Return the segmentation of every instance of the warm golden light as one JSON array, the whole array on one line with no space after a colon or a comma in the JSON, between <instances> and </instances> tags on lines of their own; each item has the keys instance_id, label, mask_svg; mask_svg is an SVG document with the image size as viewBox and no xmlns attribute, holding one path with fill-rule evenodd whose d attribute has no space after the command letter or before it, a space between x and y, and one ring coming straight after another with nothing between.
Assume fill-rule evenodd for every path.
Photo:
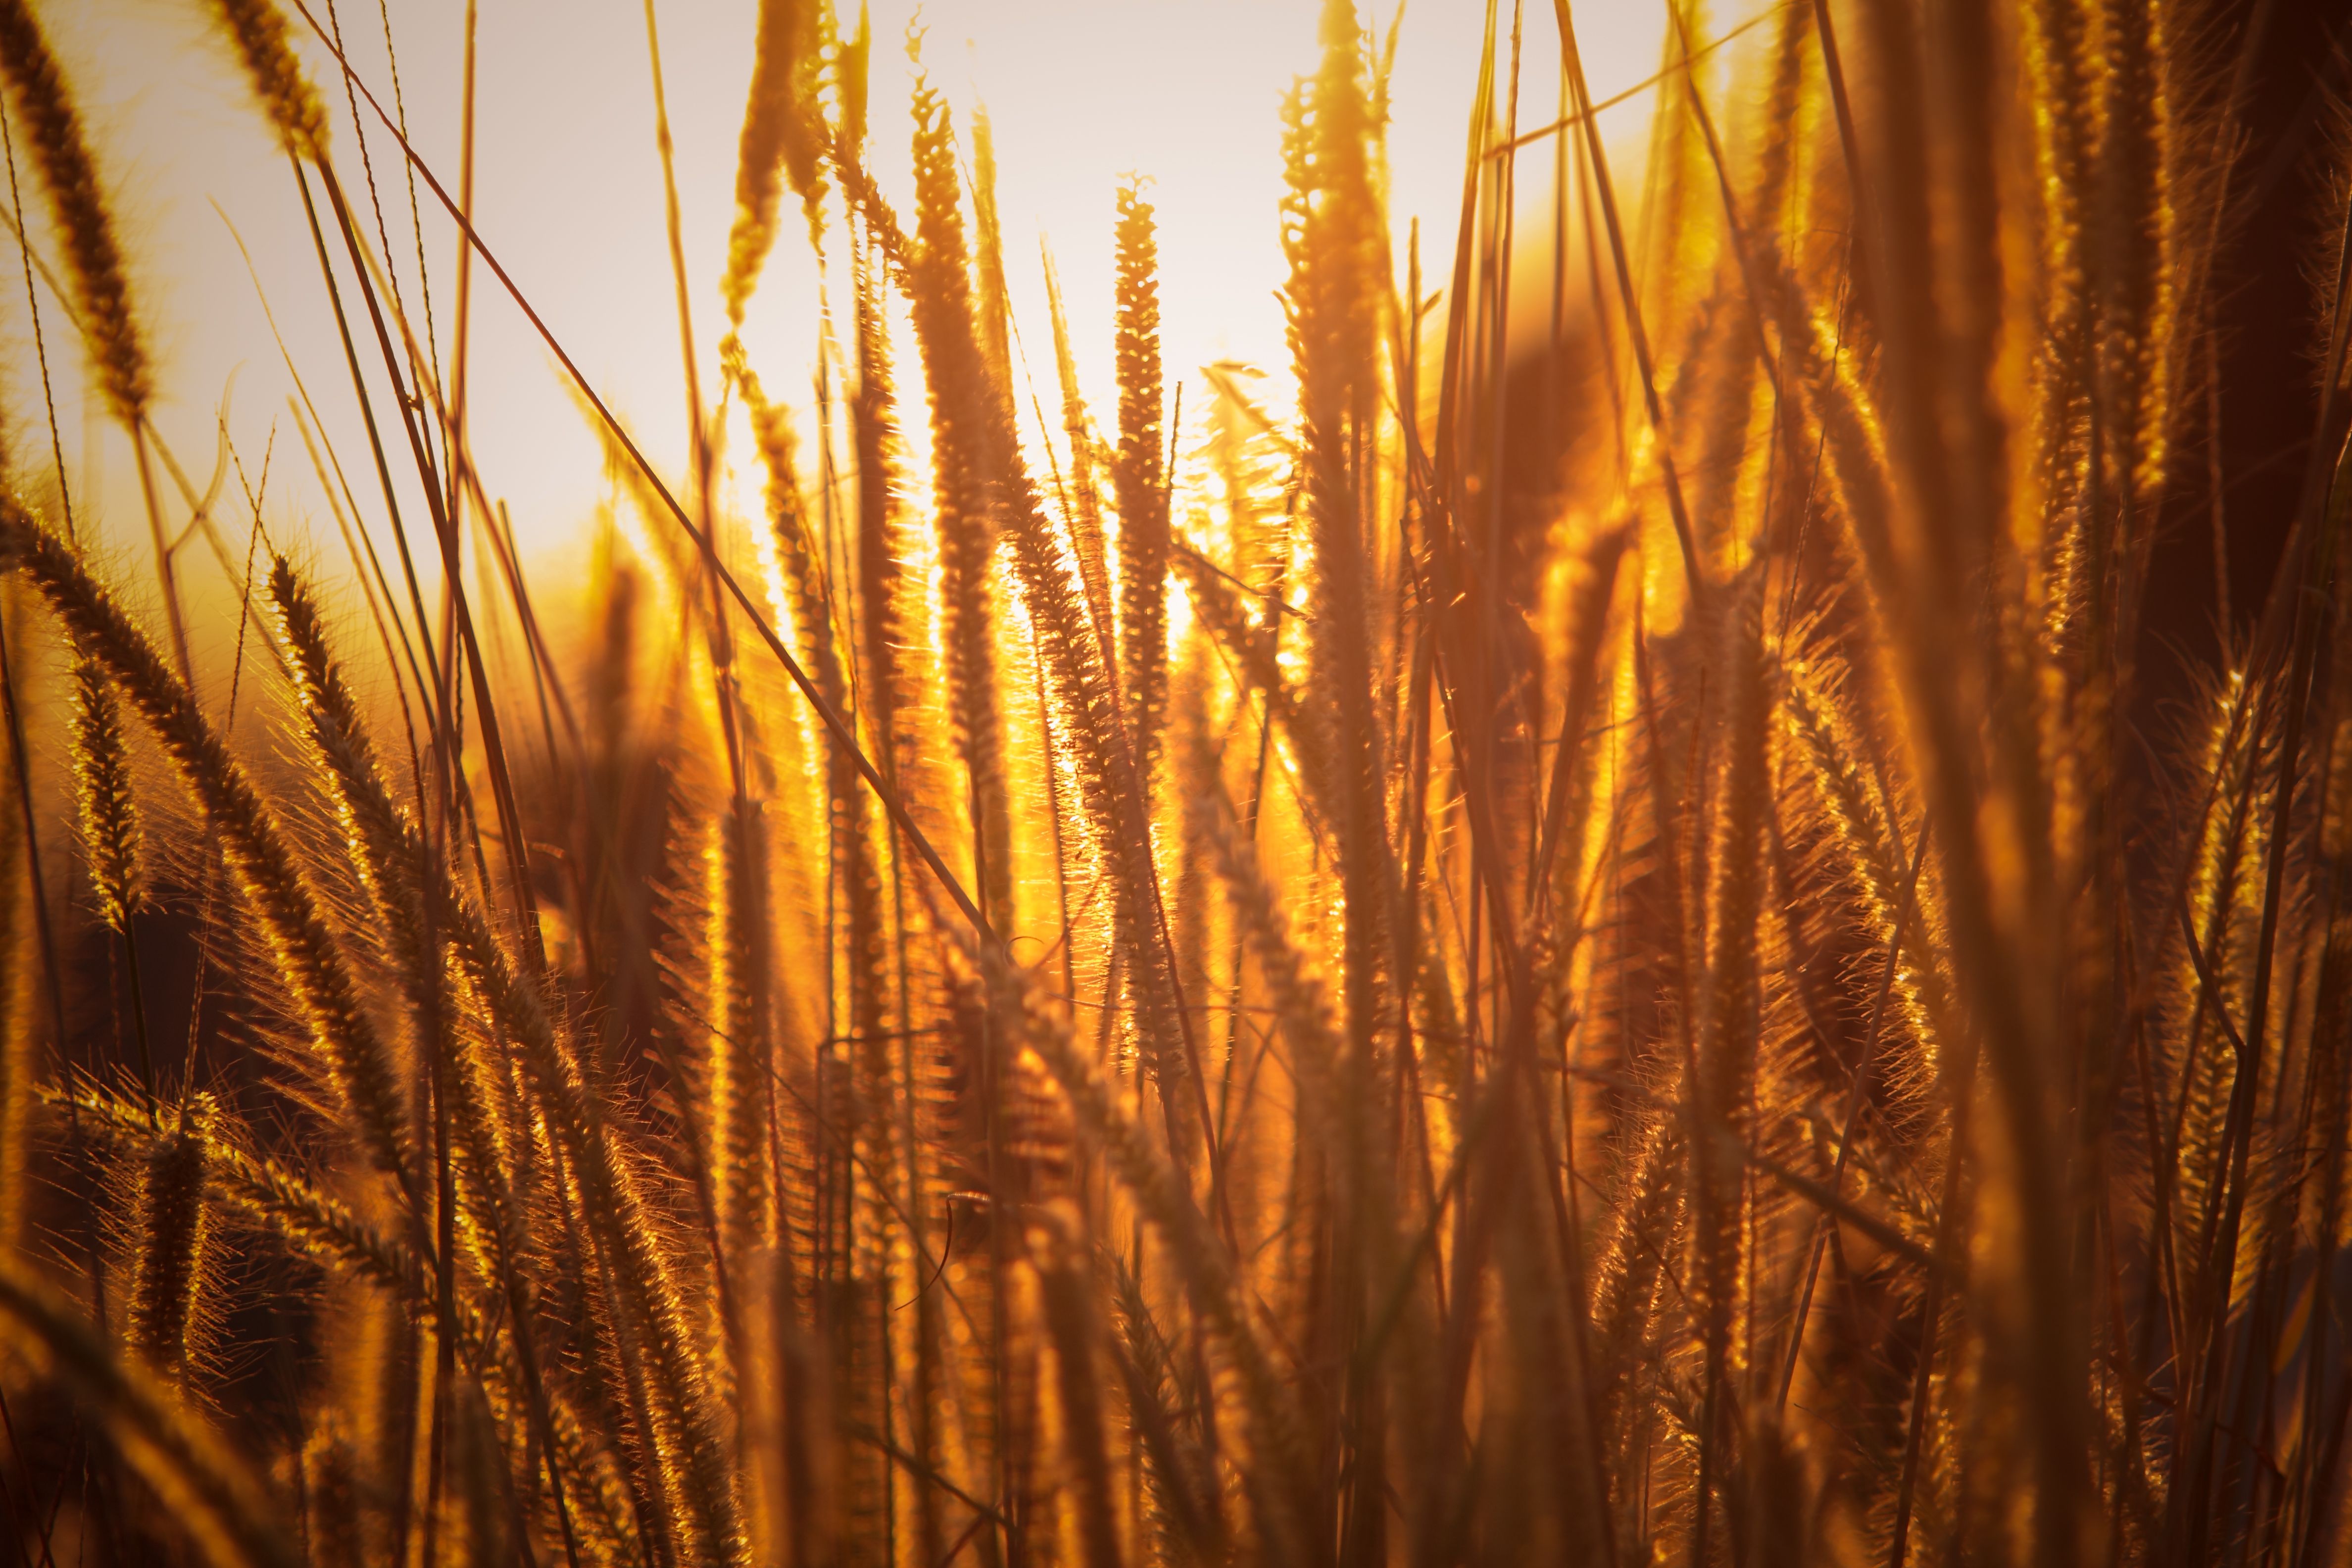
<instances>
[{"instance_id":1,"label":"warm golden light","mask_svg":"<svg viewBox=\"0 0 2352 1568\"><path fill-rule=\"evenodd\" d=\"M1311 0L891 3L872 7L876 113L903 102L914 74L905 45L919 28L926 69L964 123L984 106L995 137L1013 308L1029 357L1021 386L1053 387L1040 246L1052 250L1074 321L1108 321L1110 199L1121 177L1146 176L1168 237L1166 267L1193 280L1167 301L1167 359L1195 412L1206 405L1198 367L1227 358L1284 370L1276 111L1283 92L1315 63L1317 6ZM233 58L206 34L198 11L131 0L63 7L54 25L120 193L137 286L163 331L158 423L202 488L224 406L239 448L260 452L277 425L287 446L275 482L290 515L324 520L284 405L293 391L260 302L266 297L339 448L358 451L365 438L335 372L341 354L302 212L268 130L253 118ZM686 469L682 392L642 7L621 0L579 5L482 5L476 15L477 199L481 233L588 374L672 474ZM529 326L492 288L475 303L469 420L482 453L530 452L529 463L485 462L484 483L509 503L524 548L562 578L602 501L598 443ZM754 5L733 0L658 10L693 310L714 339ZM1465 92L1475 79L1484 18L1475 6L1408 6L1398 27L1389 156L1401 268L1408 220L1421 219L1432 258L1449 244L1461 197ZM467 9L458 0L397 0L387 11L414 145L455 193L460 162ZM803 416L814 398L809 379L781 367L814 365L819 270L806 246L785 245L754 304L746 340ZM65 409L69 468L89 491L91 513L142 537L129 454L100 416L83 419L79 361L60 354L52 367ZM1581 23L1595 97L1612 97L1656 71L1661 13L1650 0L1627 0ZM362 102L372 161L420 339L425 330L398 150ZM348 58L388 110L394 101L381 17L359 0L342 0ZM422 197L436 338L446 355L452 326L456 236L427 192ZM1540 5L1525 18L1526 122L1552 118L1558 95L1552 22ZM1651 95L1643 91L1611 112L1609 130L1632 181ZM1111 395L1108 334L1094 330L1075 343L1089 399L1103 407ZM875 175L903 206L909 176L902 137L877 141ZM297 18L298 41L327 94L340 102L331 58ZM11 358L17 406L38 399L29 353ZM209 565L190 574L211 592L219 574ZM1382 37L1395 17L1367 14Z\"/></svg>"},{"instance_id":2,"label":"warm golden light","mask_svg":"<svg viewBox=\"0 0 2352 1568\"><path fill-rule=\"evenodd\" d=\"M0 1555L37 1563L227 1568L2341 1568L2352 1548L2352 266L2335 21L2202 0L1630 0L1621 5L834 0L0 0Z\"/></svg>"}]
</instances>

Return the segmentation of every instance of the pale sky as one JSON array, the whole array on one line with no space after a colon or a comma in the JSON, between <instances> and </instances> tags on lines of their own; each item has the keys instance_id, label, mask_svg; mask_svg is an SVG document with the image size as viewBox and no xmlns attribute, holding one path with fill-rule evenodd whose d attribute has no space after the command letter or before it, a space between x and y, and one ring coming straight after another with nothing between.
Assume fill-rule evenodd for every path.
<instances>
[{"instance_id":1,"label":"pale sky","mask_svg":"<svg viewBox=\"0 0 2352 1568\"><path fill-rule=\"evenodd\" d=\"M1127 172L1148 174L1160 219L1165 363L1196 410L1200 364L1230 356L1277 367L1284 359L1276 218L1280 95L1317 63L1315 0L929 0L923 61L968 132L971 105L984 101L993 124L1012 301L1040 388L1052 405L1051 341L1036 247L1053 246L1090 404L1110 410L1113 195ZM274 421L278 437L263 511L271 531L309 536L330 576L341 568L332 520L285 405L292 388L230 227L236 226L362 505L373 520L383 510L292 176L197 0L48 0L39 6L82 108L130 253L138 306L159 361L157 423L199 487L214 468L219 407L255 485ZM683 468L686 422L642 4L635 0L479 0L477 226L586 373L671 473ZM595 442L529 326L478 269L472 357L472 441L491 495L508 499L527 553L558 577L584 572L584 526L608 491ZM723 318L719 298L756 0L667 0L657 13L706 396ZM1454 225L1485 8L1467 0L1418 0L1405 10L1393 83L1391 214L1401 246L1411 216L1423 218L1424 267L1441 276ZM79 356L44 292L49 353L75 500L123 551L115 576L148 581L143 515L126 444L84 392ZM465 0L388 0L414 140L453 191L458 165ZM745 336L772 396L809 404L819 275L791 211ZM873 11L873 164L888 195L908 209L907 0L879 0ZM1608 97L1656 69L1662 13L1656 0L1588 0L1577 20L1594 96ZM47 441L17 258L10 247L0 297L0 365L19 469L46 460ZM1550 5L1527 7L1522 126L1555 115L1558 58ZM353 64L388 107L393 96L376 0L336 0ZM396 147L378 129L368 141L413 312L415 258ZM355 195L366 181L332 62L294 18L313 73L335 110L337 163ZM454 232L425 196L425 238L440 342L451 332ZM1637 160L1652 93L1603 116L1622 181ZM200 548L183 557L191 580L222 578ZM1369 19L1384 35L1394 7L1381 4ZM19 148L27 211L39 205ZM1522 177L1549 179L1548 157ZM56 252L38 216L36 244Z\"/></svg>"}]
</instances>

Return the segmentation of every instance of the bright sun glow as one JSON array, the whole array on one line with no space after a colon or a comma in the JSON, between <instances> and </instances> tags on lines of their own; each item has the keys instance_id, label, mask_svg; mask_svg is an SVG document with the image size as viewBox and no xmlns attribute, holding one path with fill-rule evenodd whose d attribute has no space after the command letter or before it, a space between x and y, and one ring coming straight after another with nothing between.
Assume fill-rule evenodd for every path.
<instances>
[{"instance_id":1,"label":"bright sun glow","mask_svg":"<svg viewBox=\"0 0 2352 1568\"><path fill-rule=\"evenodd\" d=\"M1062 285L1085 392L1097 414L1111 409L1111 198L1125 175L1144 175L1160 216L1163 269L1186 280L1163 301L1165 360L1194 414L1206 405L1198 366L1230 358L1279 372L1286 366L1277 225L1279 100L1318 57L1312 0L934 0L873 7L876 177L903 211L910 185L901 105L915 78L906 42L919 28L923 68L964 126L984 107L994 135L1020 386L1055 403L1041 251L1050 250ZM120 196L140 297L162 330L159 426L200 489L211 468L222 413L256 487L273 426L278 437L264 516L325 521L325 509L287 406L296 388L274 350L258 296L265 295L339 455L364 466L364 449L300 205L229 58L203 26L201 9L142 0L92 0L61 9L53 24ZM480 5L476 17L478 229L562 342L667 473L686 469L685 408L642 7L626 0ZM478 269L472 331L470 421L488 493L507 500L525 553L584 583L582 535L604 499L597 441L529 324ZM656 10L705 395L718 384L719 298L755 7L750 0L698 0ZM1398 34L1389 147L1400 281L1412 219L1430 259L1451 248L1484 16L1480 6L1449 1L1407 6ZM394 0L388 13L413 144L450 190L457 189L467 7L457 0ZM804 244L779 245L744 334L772 392L807 418L821 275ZM76 356L52 354L69 462L93 513L125 542L145 533L129 449L81 387ZM1654 0L1591 6L1579 25L1595 99L1615 96L1656 70L1662 13ZM425 315L398 151L361 100L373 181L419 332ZM1553 119L1559 97L1550 7L1535 5L1523 19L1522 124ZM354 68L388 111L396 101L375 7L344 0L336 12ZM455 233L421 190L434 330L446 355L454 317ZM1603 121L1630 178L1654 94L1639 92ZM13 407L38 406L30 344L11 353ZM340 110L331 59L309 38L305 57ZM197 593L228 581L202 559L189 575ZM1382 38L1395 17L1389 6L1367 18ZM335 133L361 169L347 116ZM740 500L756 501L756 479L738 479ZM1496 51L1508 58L1508 8Z\"/></svg>"}]
</instances>

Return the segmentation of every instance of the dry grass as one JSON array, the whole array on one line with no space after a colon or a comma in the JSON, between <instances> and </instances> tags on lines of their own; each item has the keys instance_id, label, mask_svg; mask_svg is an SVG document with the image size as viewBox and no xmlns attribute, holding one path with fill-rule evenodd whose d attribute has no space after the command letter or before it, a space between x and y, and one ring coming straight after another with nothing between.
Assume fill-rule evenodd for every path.
<instances>
[{"instance_id":1,"label":"dry grass","mask_svg":"<svg viewBox=\"0 0 2352 1568\"><path fill-rule=\"evenodd\" d=\"M1051 416L1017 376L987 132L917 90L911 228L866 175L868 37L814 0L763 0L727 263L725 375L679 484L578 384L652 552L601 546L585 662L561 668L467 447L463 350L445 370L391 281L294 47L307 13L218 0L215 18L292 160L352 357L405 394L368 409L381 496L328 495L399 541L345 617L273 539L246 583L255 639L220 690L261 690L241 732L193 684L167 556L163 652L85 556L29 436L0 512L11 766L0 823L0 1480L15 1562L413 1564L1840 1563L2346 1563L2352 991L2340 539L2352 520L2344 246L2327 253L2308 474L2264 607L2170 709L2151 700L2144 612L2184 428L2209 418L2212 279L2238 150L2234 77L2187 0L1780 5L1725 100L1701 92L1696 11L1675 9L1642 211L1609 182L1572 41L1549 130L1517 103L1522 17L1496 16L1444 286L1392 274L1383 187L1387 47L1339 0L1281 122L1293 403L1210 366L1186 420L1161 359L1157 221L1139 184L1117 192L1117 321L1052 323L1061 402ZM0 0L0 76L66 252L63 314L146 464L149 372L91 150L32 7ZM735 339L791 189L828 270L813 446ZM764 510L728 515L714 450L735 405L748 415ZM1116 340L1116 428L1088 415L1070 344ZM1526 243L1519 163L1559 140L1548 241ZM72 792L33 796L43 742L70 753ZM432 515L401 518L386 465L407 458ZM512 282L478 246L459 291Z\"/></svg>"}]
</instances>

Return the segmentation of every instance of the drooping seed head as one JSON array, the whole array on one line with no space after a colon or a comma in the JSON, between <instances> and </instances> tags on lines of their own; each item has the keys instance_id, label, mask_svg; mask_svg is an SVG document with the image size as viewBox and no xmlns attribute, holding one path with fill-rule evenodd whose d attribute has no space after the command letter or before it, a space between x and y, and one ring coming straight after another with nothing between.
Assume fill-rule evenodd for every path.
<instances>
[{"instance_id":1,"label":"drooping seed head","mask_svg":"<svg viewBox=\"0 0 2352 1568\"><path fill-rule=\"evenodd\" d=\"M127 425L142 417L152 392L151 369L131 301L121 251L79 113L62 71L26 0L0 0L0 73L5 73L16 115L50 202L91 359L110 405Z\"/></svg>"},{"instance_id":2,"label":"drooping seed head","mask_svg":"<svg viewBox=\"0 0 2352 1568\"><path fill-rule=\"evenodd\" d=\"M76 662L72 755L82 841L101 919L111 931L124 931L143 903L140 872L140 826L116 696L101 665L87 657Z\"/></svg>"},{"instance_id":3,"label":"drooping seed head","mask_svg":"<svg viewBox=\"0 0 2352 1568\"><path fill-rule=\"evenodd\" d=\"M213 0L212 8L236 46L255 92L289 154L312 161L324 155L328 138L328 121L323 104L296 55L287 20L272 0Z\"/></svg>"},{"instance_id":4,"label":"drooping seed head","mask_svg":"<svg viewBox=\"0 0 2352 1568\"><path fill-rule=\"evenodd\" d=\"M194 1332L202 1317L199 1297L209 1227L205 1201L210 1131L215 1107L209 1095L194 1095L176 1126L167 1129L152 1145L141 1179L129 1325L131 1342L158 1372L177 1381L191 1360Z\"/></svg>"}]
</instances>

